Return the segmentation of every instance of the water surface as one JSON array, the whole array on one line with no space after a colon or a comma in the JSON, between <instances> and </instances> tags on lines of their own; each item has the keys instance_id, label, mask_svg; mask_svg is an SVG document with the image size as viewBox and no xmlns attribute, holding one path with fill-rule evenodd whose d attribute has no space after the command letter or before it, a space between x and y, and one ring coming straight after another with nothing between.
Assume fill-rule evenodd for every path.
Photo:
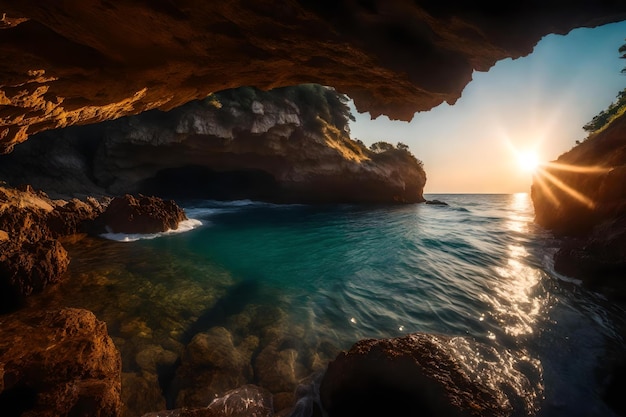
<instances>
[{"instance_id":1,"label":"water surface","mask_svg":"<svg viewBox=\"0 0 626 417\"><path fill-rule=\"evenodd\" d=\"M291 347L299 351L299 377L323 368L339 349L348 349L357 339L401 336L413 332L429 332L461 337L490 348L490 354L460 342L459 354L472 372L496 386L506 381L526 393L528 408L543 416L612 416L599 396L610 354L623 351L619 332L624 315L622 309L571 282L560 280L551 269L550 256L556 246L550 235L533 224L532 204L527 194L506 195L433 195L426 198L446 201L450 206L416 205L394 206L333 206L275 205L265 203L198 201L184 203L188 216L202 221L202 226L188 232L126 243L90 238L68 246L72 257L69 279L56 291L35 303L86 307L106 322L122 354L125 373L144 372L137 355L156 347L179 354L194 335L220 325L231 331L236 342L250 335L259 336L261 351L270 335L292 338Z\"/></svg>"}]
</instances>

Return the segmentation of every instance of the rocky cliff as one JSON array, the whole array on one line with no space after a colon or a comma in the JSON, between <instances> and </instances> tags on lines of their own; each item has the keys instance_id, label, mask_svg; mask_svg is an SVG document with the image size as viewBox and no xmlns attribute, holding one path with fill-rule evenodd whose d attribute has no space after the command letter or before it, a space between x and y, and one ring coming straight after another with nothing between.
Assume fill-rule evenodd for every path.
<instances>
[{"instance_id":1,"label":"rocky cliff","mask_svg":"<svg viewBox=\"0 0 626 417\"><path fill-rule=\"evenodd\" d=\"M596 288L602 288L615 295L623 297L626 292L626 212L626 117L622 115L583 142L544 167L536 174L532 188L532 197L535 209L537 223L551 230L566 240L555 257L555 268L560 272L572 277L579 278Z\"/></svg>"},{"instance_id":2,"label":"rocky cliff","mask_svg":"<svg viewBox=\"0 0 626 417\"><path fill-rule=\"evenodd\" d=\"M349 136L348 122L351 116L344 96L332 89L316 85L303 85L264 92L251 88L229 90L200 101L192 102L166 113L158 110L109 122L99 127L86 126L41 134L16 148L13 153L0 157L0 178L13 183L29 183L50 193L63 195L145 193L178 198L254 199L278 202L335 203L421 202L426 177L421 163L406 150L391 147L383 152L370 150Z\"/></svg>"},{"instance_id":3,"label":"rocky cliff","mask_svg":"<svg viewBox=\"0 0 626 417\"><path fill-rule=\"evenodd\" d=\"M172 1L100 0L51 2L0 0L0 153L7 152L30 135L48 129L103 121L156 108L167 110L227 88L250 85L265 89L310 82L331 85L353 98L359 110L409 120L416 111L427 110L443 102L455 103L475 70L485 71L500 59L527 55L541 38L548 33L565 33L576 27L597 25L626 19L626 3L612 0L586 0L501 3L456 0L336 1L286 0L281 2L250 0L211 2L196 0Z\"/></svg>"}]
</instances>

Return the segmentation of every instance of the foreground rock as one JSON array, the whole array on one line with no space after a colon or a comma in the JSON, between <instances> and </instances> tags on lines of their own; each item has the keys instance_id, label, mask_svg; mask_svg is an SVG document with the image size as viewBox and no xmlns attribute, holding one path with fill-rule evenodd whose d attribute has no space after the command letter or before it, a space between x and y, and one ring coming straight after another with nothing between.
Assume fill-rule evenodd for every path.
<instances>
[{"instance_id":1,"label":"foreground rock","mask_svg":"<svg viewBox=\"0 0 626 417\"><path fill-rule=\"evenodd\" d=\"M183 210L172 200L166 201L159 198L140 195L136 197L128 194L122 197L116 197L111 200L106 209L96 220L96 230L111 233L144 234L163 232L177 229L180 222L187 219Z\"/></svg>"},{"instance_id":2,"label":"foreground rock","mask_svg":"<svg viewBox=\"0 0 626 417\"><path fill-rule=\"evenodd\" d=\"M238 388L228 391L221 396L212 400L208 406L200 408L184 408L145 414L143 417L270 417L274 416L271 394L262 388L254 385L245 385Z\"/></svg>"},{"instance_id":3,"label":"foreground rock","mask_svg":"<svg viewBox=\"0 0 626 417\"><path fill-rule=\"evenodd\" d=\"M369 416L472 416L479 417L521 415L534 415L538 395L524 376L512 369L504 371L502 377L496 378L498 367L506 368L505 362L499 363L486 361L478 375L472 375L463 360L463 352L460 347L480 348L463 339L425 334L413 334L401 338L359 341L347 352L342 353L330 364L321 382L320 393L322 404L330 417Z\"/></svg>"},{"instance_id":4,"label":"foreground rock","mask_svg":"<svg viewBox=\"0 0 626 417\"><path fill-rule=\"evenodd\" d=\"M137 2L133 0L103 1L54 4L37 0L1 1L0 15L6 14L0 24L0 80L0 105L4 105L0 126L0 154L34 133L58 127L99 122L156 108L167 110L223 89L250 84L265 89L314 81L335 87L354 98L357 108L377 116L383 113L397 119L411 119L416 111L428 110L444 102L455 103L475 70L486 71L500 59L527 55L541 38L550 33L566 33L579 26L594 26L623 19L626 7L622 2L603 0L579 0L572 2L521 2L495 9L488 1L469 5L462 0L407 2L291 1L278 7L271 3L246 0L227 2Z\"/></svg>"},{"instance_id":5,"label":"foreground rock","mask_svg":"<svg viewBox=\"0 0 626 417\"><path fill-rule=\"evenodd\" d=\"M120 391L121 357L107 333L106 325L85 309L63 309L54 311L22 312L0 317L0 405L3 415L19 415L25 417L91 416L110 417L119 416L122 409Z\"/></svg>"}]
</instances>

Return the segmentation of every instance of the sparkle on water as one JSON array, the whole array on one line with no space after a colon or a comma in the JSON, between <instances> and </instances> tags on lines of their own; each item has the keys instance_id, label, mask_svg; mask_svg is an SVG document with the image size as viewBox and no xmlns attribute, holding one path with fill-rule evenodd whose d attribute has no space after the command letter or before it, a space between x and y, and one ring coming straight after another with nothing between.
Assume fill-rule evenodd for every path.
<instances>
[{"instance_id":1,"label":"sparkle on water","mask_svg":"<svg viewBox=\"0 0 626 417\"><path fill-rule=\"evenodd\" d=\"M58 291L31 300L45 306L63 305L88 308L104 321L122 353L124 372L145 372L136 361L139 352L158 346L179 353L202 317L220 307L221 315L211 316L210 326L223 326L234 335L276 334L289 335L302 363L298 367L312 373L334 357L338 349L346 349L361 338L402 336L417 331L455 336L451 345L470 374L496 387L503 383L525 396L528 408L543 416L612 415L599 397L598 371L610 345L619 339L615 329L625 313L608 309L603 299L573 284L558 281L550 263L551 239L533 223L532 205L527 193L508 195L433 195L426 198L446 201L450 206L418 205L361 207L348 205L316 207L299 205L283 206L250 202L195 202L187 204L187 216L201 221L203 225L186 233L165 235L161 238L124 243L89 238L69 248L72 258L69 276Z\"/></svg>"}]
</instances>

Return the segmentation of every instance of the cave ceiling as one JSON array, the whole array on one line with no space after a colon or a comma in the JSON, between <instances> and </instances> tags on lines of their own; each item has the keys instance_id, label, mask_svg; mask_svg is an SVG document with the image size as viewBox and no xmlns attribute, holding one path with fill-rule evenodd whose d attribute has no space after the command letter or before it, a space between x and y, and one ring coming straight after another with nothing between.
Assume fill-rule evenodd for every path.
<instances>
[{"instance_id":1,"label":"cave ceiling","mask_svg":"<svg viewBox=\"0 0 626 417\"><path fill-rule=\"evenodd\" d=\"M419 0L358 1L266 0L207 1L203 0L0 0L0 153L10 152L14 145L40 131L77 124L94 123L155 108L167 110L217 91L245 85L266 89L309 82L330 85L353 98L358 111L369 111L374 118L384 113L393 119L410 120L415 112L428 110L444 102L454 104L476 70L485 72L500 59L526 56L543 36L552 33L564 34L577 27L591 27L626 19L626 1L595 0L514 2Z\"/></svg>"}]
</instances>

